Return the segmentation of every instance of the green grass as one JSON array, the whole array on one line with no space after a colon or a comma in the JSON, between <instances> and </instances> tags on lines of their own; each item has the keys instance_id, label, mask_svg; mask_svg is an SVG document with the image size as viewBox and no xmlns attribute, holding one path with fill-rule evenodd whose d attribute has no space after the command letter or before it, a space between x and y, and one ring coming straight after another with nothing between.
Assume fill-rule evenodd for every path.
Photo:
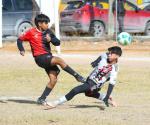
<instances>
[{"instance_id":1,"label":"green grass","mask_svg":"<svg viewBox=\"0 0 150 125\"><path fill-rule=\"evenodd\" d=\"M139 66L134 66L137 64L133 62L132 64L124 63L122 62L120 66L120 71L118 77L118 83L117 83L113 93L113 96L119 105L117 108L110 107L103 111L99 108L101 104L98 100L90 98L85 97L83 93L77 96L72 100L57 108L50 110L44 110L44 107L36 105L34 101L40 95L48 81L48 78L44 70L39 68L34 64L30 63L29 64L27 60L22 66L12 62L8 63L8 65L2 64L0 71L0 95L3 96L31 97L31 100L26 100L12 99L4 101L0 100L0 125L78 125L128 125L148 125L150 122L149 115L150 117L150 89L149 85L150 71L150 67L149 63L142 64L138 63ZM63 71L59 74L58 82L48 99L53 100L67 93L71 89L76 86L80 84L76 82L74 78ZM84 76L87 76L90 72L92 68L90 67L89 63L80 64L80 62L76 63L78 64L70 63L70 65ZM106 85L101 91L106 91L107 87Z\"/></svg>"}]
</instances>

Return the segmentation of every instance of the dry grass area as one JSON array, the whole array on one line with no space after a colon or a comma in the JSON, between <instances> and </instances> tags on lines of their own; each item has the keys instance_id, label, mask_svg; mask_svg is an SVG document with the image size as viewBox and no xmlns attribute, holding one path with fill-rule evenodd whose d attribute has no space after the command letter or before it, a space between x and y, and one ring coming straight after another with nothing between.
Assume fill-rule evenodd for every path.
<instances>
[{"instance_id":1,"label":"dry grass area","mask_svg":"<svg viewBox=\"0 0 150 125\"><path fill-rule=\"evenodd\" d=\"M100 110L102 103L98 100L90 98L85 97L83 93L77 96L72 100L57 108L50 110L43 110L46 109L42 106L36 105L35 101L44 89L47 82L48 78L44 71L40 68L36 66L34 61L29 51L30 49L28 45L25 45L27 50L25 57L21 57L18 53L15 43L5 43L3 48L0 51L0 110L0 125L78 125L145 125L150 125L150 89L149 85L150 71L150 42L146 42L140 43L135 41L132 45L123 47L124 53L123 57L120 60L120 70L118 78L118 82L114 90L113 95L114 98L118 104L118 108L110 107L105 110ZM93 42L95 43L81 41L81 42L74 42L62 42L62 50L63 54L70 54L68 55L62 55L65 61L84 76L86 76L90 73L92 69L89 63L94 59L107 48L113 45L117 44L111 41L107 42ZM67 93L71 89L76 86L80 84L75 81L73 77L62 71L60 74L57 85L48 98L48 100L53 100ZM107 86L101 91L105 92L107 87ZM78 54L82 54L79 57Z\"/></svg>"}]
</instances>

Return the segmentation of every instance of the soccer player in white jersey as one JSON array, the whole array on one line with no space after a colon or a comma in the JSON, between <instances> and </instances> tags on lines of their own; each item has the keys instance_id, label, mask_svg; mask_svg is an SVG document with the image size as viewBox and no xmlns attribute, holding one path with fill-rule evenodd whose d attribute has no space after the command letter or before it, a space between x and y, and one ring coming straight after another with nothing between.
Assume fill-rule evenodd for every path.
<instances>
[{"instance_id":1,"label":"soccer player in white jersey","mask_svg":"<svg viewBox=\"0 0 150 125\"><path fill-rule=\"evenodd\" d=\"M108 52L101 55L97 60L99 60L99 62L97 61L98 63L95 62L94 66L92 65L94 67L95 67L91 74L88 77L85 83L76 87L75 87L68 93L64 96L55 101L51 102L50 101L47 105L51 107L51 108L56 107L56 106L64 103L70 100L76 95L80 93L85 93L86 96L95 98L103 101L106 106L108 107L109 105L109 99L111 102L111 94L116 83L116 81L118 70L118 66L117 61L118 63L118 59L122 54L122 50L121 48L117 46L113 46L113 47L108 48ZM106 82L107 81L109 81L109 83L106 95L101 94L99 91L103 86Z\"/></svg>"}]
</instances>

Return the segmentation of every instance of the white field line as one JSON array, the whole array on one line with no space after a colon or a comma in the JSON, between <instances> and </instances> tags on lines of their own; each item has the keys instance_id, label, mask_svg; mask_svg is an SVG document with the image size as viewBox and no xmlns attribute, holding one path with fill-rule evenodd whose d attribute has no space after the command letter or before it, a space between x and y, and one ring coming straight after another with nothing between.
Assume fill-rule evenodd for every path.
<instances>
[{"instance_id":1,"label":"white field line","mask_svg":"<svg viewBox=\"0 0 150 125\"><path fill-rule=\"evenodd\" d=\"M87 58L85 59L90 58L96 58L100 55L94 54L62 54L60 55L54 55L57 56L61 57L74 58L83 58L81 59ZM120 60L124 60L133 61L150 61L150 57L121 57Z\"/></svg>"},{"instance_id":2,"label":"white field line","mask_svg":"<svg viewBox=\"0 0 150 125\"><path fill-rule=\"evenodd\" d=\"M57 56L67 58L77 58L81 59L79 58L84 59L96 59L99 55L100 57L101 52L100 54L58 54L60 55L56 54L52 54L55 56ZM137 57L130 57L132 56L128 57L124 57L124 56L119 59L120 60L121 60L125 61L123 60L128 61L142 61L149 62L150 61L150 57L144 57L144 54L143 56L139 57L141 56ZM11 57L14 57L15 59L16 55L19 56L19 54L13 53L9 54L7 53L2 53L4 54L0 54L0 57L3 56L7 57L11 55ZM26 53L26 56L28 56L28 58L32 58L32 57L31 53Z\"/></svg>"}]
</instances>

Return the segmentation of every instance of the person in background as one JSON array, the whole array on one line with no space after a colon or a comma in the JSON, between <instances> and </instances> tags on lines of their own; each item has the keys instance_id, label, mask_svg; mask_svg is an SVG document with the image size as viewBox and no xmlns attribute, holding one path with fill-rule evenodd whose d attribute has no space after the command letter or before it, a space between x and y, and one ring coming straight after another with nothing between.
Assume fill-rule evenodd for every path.
<instances>
[{"instance_id":1,"label":"person in background","mask_svg":"<svg viewBox=\"0 0 150 125\"><path fill-rule=\"evenodd\" d=\"M119 33L123 32L124 30L124 19L126 11L124 6L125 2L125 0L117 0L117 19L119 27ZM116 14L116 0L114 0L112 7L113 14L116 15L115 12Z\"/></svg>"}]
</instances>

